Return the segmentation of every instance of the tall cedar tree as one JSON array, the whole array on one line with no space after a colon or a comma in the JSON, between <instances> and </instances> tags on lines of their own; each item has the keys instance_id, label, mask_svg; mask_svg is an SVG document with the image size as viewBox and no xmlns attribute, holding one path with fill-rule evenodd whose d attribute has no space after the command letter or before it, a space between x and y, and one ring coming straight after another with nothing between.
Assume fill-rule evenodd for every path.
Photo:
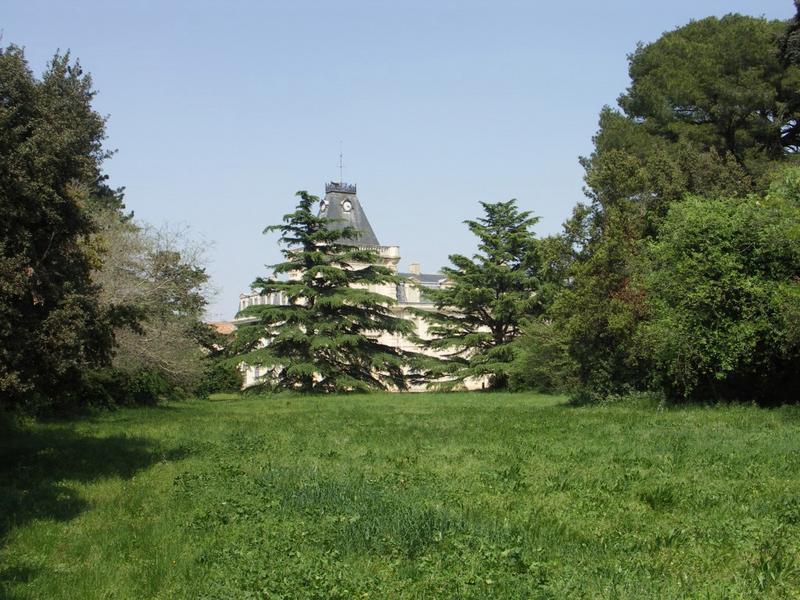
<instances>
[{"instance_id":1,"label":"tall cedar tree","mask_svg":"<svg viewBox=\"0 0 800 600\"><path fill-rule=\"evenodd\" d=\"M98 302L98 287L91 281L91 269L97 265L97 258L85 242L95 228L84 208L94 189L104 181L99 169L107 153L102 146L105 122L90 106L94 95L91 78L66 56L55 56L40 81L30 72L22 50L13 46L0 50L0 404L27 404L31 401L65 403L79 399L85 370L109 362L112 346L113 310L104 310Z\"/></svg>"},{"instance_id":2,"label":"tall cedar tree","mask_svg":"<svg viewBox=\"0 0 800 600\"><path fill-rule=\"evenodd\" d=\"M429 371L428 375L439 380L442 387L459 385L469 378L489 377L490 388L507 388L515 347L510 343L519 336L525 321L541 312L541 304L537 294L540 282L536 239L530 228L539 220L528 211L519 212L514 199L506 202L482 203L485 217L464 221L478 240L478 252L471 258L457 254L448 256L453 266L441 269L450 283L439 290L425 290L426 297L433 302L436 312L418 311L429 324L427 348L444 352L448 360Z\"/></svg>"},{"instance_id":3,"label":"tall cedar tree","mask_svg":"<svg viewBox=\"0 0 800 600\"><path fill-rule=\"evenodd\" d=\"M334 229L327 227L333 220L315 216L312 211L320 199L302 190L298 194L300 200L294 212L284 216L283 224L266 227L265 232L280 231L285 261L271 266L276 278L258 278L251 286L261 294L281 294L287 304L251 306L240 312L237 317L252 319L239 326L233 348L238 360L267 369L264 385L306 393L364 391L376 389L407 389L406 365L410 354L378 342L376 337L383 332L412 336L411 323L392 314L393 298L367 290L368 285L381 284L395 285L401 281L389 268L379 265L377 251L341 244L340 239L357 239L359 232L353 228Z\"/></svg>"}]
</instances>

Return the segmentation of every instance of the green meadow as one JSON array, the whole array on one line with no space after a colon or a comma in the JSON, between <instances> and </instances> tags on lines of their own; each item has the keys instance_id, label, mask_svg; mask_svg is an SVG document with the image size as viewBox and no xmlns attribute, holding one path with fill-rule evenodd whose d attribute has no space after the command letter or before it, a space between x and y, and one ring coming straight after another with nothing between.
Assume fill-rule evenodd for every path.
<instances>
[{"instance_id":1,"label":"green meadow","mask_svg":"<svg viewBox=\"0 0 800 600\"><path fill-rule=\"evenodd\" d=\"M800 597L800 407L766 410L748 406L668 408L632 403L598 407L572 407L563 398L526 394L389 394L316 398L285 396L226 398L104 413L78 421L4 426L0 447L0 597L13 598L785 598Z\"/></svg>"}]
</instances>

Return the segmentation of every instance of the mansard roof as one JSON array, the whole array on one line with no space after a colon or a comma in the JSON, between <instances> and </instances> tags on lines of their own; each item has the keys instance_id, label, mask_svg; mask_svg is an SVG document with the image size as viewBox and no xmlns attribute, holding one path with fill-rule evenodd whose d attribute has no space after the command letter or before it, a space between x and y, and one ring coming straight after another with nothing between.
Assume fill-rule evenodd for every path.
<instances>
[{"instance_id":1,"label":"mansard roof","mask_svg":"<svg viewBox=\"0 0 800 600\"><path fill-rule=\"evenodd\" d=\"M356 195L356 185L339 182L330 182L325 185L326 193L324 198L320 203L319 217L337 220L329 224L330 229L342 229L346 226L354 227L360 234L357 239L347 238L340 239L342 243L360 246L380 246L378 240Z\"/></svg>"},{"instance_id":2,"label":"mansard roof","mask_svg":"<svg viewBox=\"0 0 800 600\"><path fill-rule=\"evenodd\" d=\"M429 274L423 273L401 272L397 274L401 277L413 280L425 287L440 287L442 283L446 280L446 276L440 273Z\"/></svg>"}]
</instances>

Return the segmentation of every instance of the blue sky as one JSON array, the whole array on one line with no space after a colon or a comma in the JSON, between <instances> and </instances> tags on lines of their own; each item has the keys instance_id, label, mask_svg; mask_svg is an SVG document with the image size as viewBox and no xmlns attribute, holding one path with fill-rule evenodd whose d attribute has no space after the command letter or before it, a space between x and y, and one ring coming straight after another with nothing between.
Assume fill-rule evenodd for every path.
<instances>
[{"instance_id":1,"label":"blue sky","mask_svg":"<svg viewBox=\"0 0 800 600\"><path fill-rule=\"evenodd\" d=\"M792 0L643 2L608 0L604 2L419 1L135 2L5 0L0 10L3 44L24 45L30 65L38 75L56 49L69 50L95 78L97 111L109 116L107 145L120 151L105 165L114 185L127 187L126 203L141 220L157 225L169 222L186 226L208 246L208 268L218 292L209 309L209 318L232 318L241 293L279 257L275 235L262 236L263 227L276 223L295 206L294 192L302 188L322 195L325 181L337 179L340 140L344 150L344 179L358 184L359 197L382 244L401 246L401 267L420 261L424 271L436 272L453 252L472 253L475 243L462 221L480 215L480 203L517 198L520 206L542 217L537 229L541 235L557 232L583 194L579 156L589 154L601 106L614 103L628 83L626 57L640 41L646 43L692 19L734 12L787 20L793 13Z\"/></svg>"}]
</instances>

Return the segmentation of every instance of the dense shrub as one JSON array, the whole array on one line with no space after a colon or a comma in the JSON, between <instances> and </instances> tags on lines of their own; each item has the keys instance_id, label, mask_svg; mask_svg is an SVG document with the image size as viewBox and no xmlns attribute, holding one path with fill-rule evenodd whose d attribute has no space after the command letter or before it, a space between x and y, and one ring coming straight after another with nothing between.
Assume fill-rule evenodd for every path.
<instances>
[{"instance_id":1,"label":"dense shrub","mask_svg":"<svg viewBox=\"0 0 800 600\"><path fill-rule=\"evenodd\" d=\"M546 393L566 392L574 389L577 383L577 366L568 351L568 341L563 333L551 322L537 322L527 326L523 335L515 344L517 351L510 375L510 387L514 390L531 390Z\"/></svg>"},{"instance_id":2,"label":"dense shrub","mask_svg":"<svg viewBox=\"0 0 800 600\"><path fill-rule=\"evenodd\" d=\"M710 200L693 197L671 207L657 239L648 246L642 279L650 314L638 333L639 352L653 364L660 383L671 398L701 400L756 400L766 404L798 400L800 385L800 336L798 332L798 303L800 299L800 195L785 182L800 181L800 171L790 173L764 198Z\"/></svg>"},{"instance_id":3,"label":"dense shrub","mask_svg":"<svg viewBox=\"0 0 800 600\"><path fill-rule=\"evenodd\" d=\"M95 407L111 407L125 405L153 405L162 400L184 399L187 395L185 390L173 384L158 370L142 370L131 372L111 368L90 371L85 377L81 400L78 404Z\"/></svg>"},{"instance_id":4,"label":"dense shrub","mask_svg":"<svg viewBox=\"0 0 800 600\"><path fill-rule=\"evenodd\" d=\"M235 393L241 391L243 384L243 377L239 368L223 361L219 360L209 359L204 373L202 378L194 392L198 395L204 397L214 393Z\"/></svg>"}]
</instances>

